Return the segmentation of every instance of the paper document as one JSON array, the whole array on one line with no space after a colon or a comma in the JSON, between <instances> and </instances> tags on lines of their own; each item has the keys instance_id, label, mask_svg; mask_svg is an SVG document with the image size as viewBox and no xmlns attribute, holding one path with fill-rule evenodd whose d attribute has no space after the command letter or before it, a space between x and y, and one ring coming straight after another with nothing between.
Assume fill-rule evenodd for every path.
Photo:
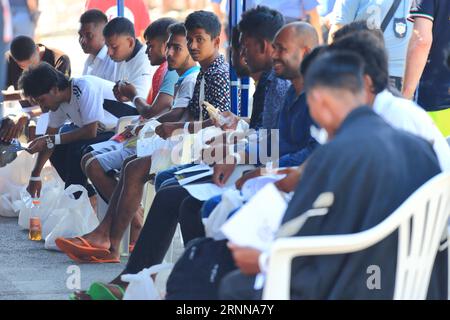
<instances>
[{"instance_id":1,"label":"paper document","mask_svg":"<svg viewBox=\"0 0 450 320\"><path fill-rule=\"evenodd\" d=\"M274 239L276 233L280 226L283 217L287 207L287 204L278 190L273 184L268 184L262 189L246 204L237 212L223 225L221 229L225 236L232 242L240 246L252 247L262 251L268 250Z\"/></svg>"},{"instance_id":2,"label":"paper document","mask_svg":"<svg viewBox=\"0 0 450 320\"><path fill-rule=\"evenodd\" d=\"M177 175L181 175L181 174L194 172L201 171L206 171L211 169L212 168L205 164L200 164L196 165L182 169L174 173Z\"/></svg>"},{"instance_id":3,"label":"paper document","mask_svg":"<svg viewBox=\"0 0 450 320\"><path fill-rule=\"evenodd\" d=\"M223 188L219 187L213 183L203 183L201 184L193 184L184 186L184 187L190 194L192 196L197 199L201 201L206 201L212 198L213 197L220 195L224 192L226 188Z\"/></svg>"},{"instance_id":4,"label":"paper document","mask_svg":"<svg viewBox=\"0 0 450 320\"><path fill-rule=\"evenodd\" d=\"M44 113L39 116L36 126L36 135L45 135L48 126L49 118L49 113Z\"/></svg>"}]
</instances>

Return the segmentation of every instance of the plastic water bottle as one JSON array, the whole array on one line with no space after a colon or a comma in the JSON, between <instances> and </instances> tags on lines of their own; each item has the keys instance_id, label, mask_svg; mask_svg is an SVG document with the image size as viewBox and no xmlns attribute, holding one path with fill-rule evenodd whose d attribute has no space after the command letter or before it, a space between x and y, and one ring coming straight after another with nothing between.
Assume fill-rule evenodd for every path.
<instances>
[{"instance_id":1,"label":"plastic water bottle","mask_svg":"<svg viewBox=\"0 0 450 320\"><path fill-rule=\"evenodd\" d=\"M33 198L32 203L30 221L29 235L29 239L33 241L38 241L42 240L42 228L40 218L38 215L39 214L41 202L40 202L39 198Z\"/></svg>"}]
</instances>

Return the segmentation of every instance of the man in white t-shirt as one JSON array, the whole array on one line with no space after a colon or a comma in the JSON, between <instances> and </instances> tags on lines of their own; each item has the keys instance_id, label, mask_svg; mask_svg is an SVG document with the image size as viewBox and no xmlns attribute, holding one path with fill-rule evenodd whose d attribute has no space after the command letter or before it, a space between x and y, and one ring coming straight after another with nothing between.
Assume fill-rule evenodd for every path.
<instances>
[{"instance_id":1,"label":"man in white t-shirt","mask_svg":"<svg viewBox=\"0 0 450 320\"><path fill-rule=\"evenodd\" d=\"M105 43L105 39L103 35L103 30L108 21L106 15L101 11L94 8L83 13L80 18L80 28L78 32L79 36L79 42L84 52L89 55L85 63L83 71L83 75L91 75L99 77L106 80L115 81L116 63L107 54L108 49Z\"/></svg>"},{"instance_id":2,"label":"man in white t-shirt","mask_svg":"<svg viewBox=\"0 0 450 320\"><path fill-rule=\"evenodd\" d=\"M117 63L114 79L116 82L114 89L115 99L106 102L105 107L109 111L119 117L139 114L136 109L129 100L118 92L118 82L122 81L130 83L136 88L139 96L146 98L150 90L153 74L156 68L151 66L146 53L147 49L135 37L133 23L127 19L122 17L118 17L111 20L103 29L103 33L107 47L107 53L111 59Z\"/></svg>"},{"instance_id":3,"label":"man in white t-shirt","mask_svg":"<svg viewBox=\"0 0 450 320\"><path fill-rule=\"evenodd\" d=\"M118 262L120 241L127 226L133 221L131 231L131 245L137 240L142 224L142 219L137 213L142 197L144 184L149 180L149 173L151 165L151 156L139 158L133 157L129 158L123 163L120 179L111 196L106 216L98 227L92 233L81 236L95 248L109 249L110 254L96 261L99 262ZM169 38L166 53L169 70L175 70L180 77L176 85L172 110L156 119L161 122L170 121L180 121L187 111L187 107L193 95L196 80L200 69L189 54L186 37L186 31L183 24L175 24L169 27ZM75 255L70 252L72 245L84 247L86 243L81 242L79 238L58 239L56 243L62 251L67 252L72 259ZM104 170L109 169L103 167L111 164L111 159L100 158L93 160L99 162ZM130 86L127 90L130 99L136 95ZM94 262L96 256L93 260L89 257L76 257L87 262ZM144 104L143 99L138 99L136 103ZM140 220L140 225L136 222Z\"/></svg>"},{"instance_id":4,"label":"man in white t-shirt","mask_svg":"<svg viewBox=\"0 0 450 320\"><path fill-rule=\"evenodd\" d=\"M94 76L84 76L70 80L61 73L46 63L42 63L37 66L26 70L20 78L19 86L27 97L35 101L41 108L43 112L49 111L49 123L46 134L32 141L29 147L31 153L39 153L35 166L32 172L27 191L33 196L40 196L41 185L40 174L45 162L49 159L66 185L77 184L86 186L86 178L81 170L80 163L84 149L92 144L107 140L113 135L118 118L103 108L105 99L114 99L112 91L114 83ZM65 125L66 121L71 121L71 125Z\"/></svg>"}]
</instances>

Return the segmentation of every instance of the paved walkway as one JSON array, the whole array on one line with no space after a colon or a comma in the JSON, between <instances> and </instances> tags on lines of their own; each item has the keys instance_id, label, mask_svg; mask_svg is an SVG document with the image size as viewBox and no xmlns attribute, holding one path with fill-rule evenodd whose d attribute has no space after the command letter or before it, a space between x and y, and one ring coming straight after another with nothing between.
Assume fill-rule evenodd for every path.
<instances>
[{"instance_id":1,"label":"paved walkway","mask_svg":"<svg viewBox=\"0 0 450 320\"><path fill-rule=\"evenodd\" d=\"M17 223L17 218L0 218L0 300L67 300L69 295L74 290L69 290L66 285L67 280L70 274L66 273L69 266L77 266L66 255L59 252L44 250L44 242L36 242L28 240L28 231L21 230ZM125 266L126 259L124 257L121 264L116 264L90 265L86 264L80 265L81 287L85 288L95 281L109 281L119 273Z\"/></svg>"}]
</instances>

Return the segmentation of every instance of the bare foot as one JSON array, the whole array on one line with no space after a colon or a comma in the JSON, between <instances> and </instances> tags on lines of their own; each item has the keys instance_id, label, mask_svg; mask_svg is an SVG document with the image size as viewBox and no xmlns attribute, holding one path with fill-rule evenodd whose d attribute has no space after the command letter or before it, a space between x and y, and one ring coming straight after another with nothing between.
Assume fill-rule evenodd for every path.
<instances>
[{"instance_id":1,"label":"bare foot","mask_svg":"<svg viewBox=\"0 0 450 320\"><path fill-rule=\"evenodd\" d=\"M104 249L110 249L111 245L111 243L109 237L104 237L95 233L88 233L90 234L83 235L82 238L88 242L92 247ZM86 245L83 241L78 238L66 238L71 242L79 246L86 246Z\"/></svg>"}]
</instances>

